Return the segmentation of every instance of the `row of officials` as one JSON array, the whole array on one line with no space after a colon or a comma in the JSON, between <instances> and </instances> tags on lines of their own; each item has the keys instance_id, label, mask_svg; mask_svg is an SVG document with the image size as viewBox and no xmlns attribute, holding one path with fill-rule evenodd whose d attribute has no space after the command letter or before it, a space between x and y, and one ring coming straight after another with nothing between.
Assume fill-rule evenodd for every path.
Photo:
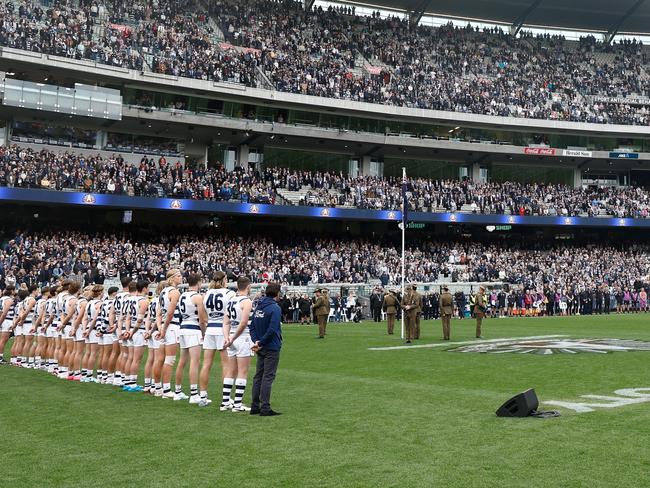
<instances>
[{"instance_id":1,"label":"row of officials","mask_svg":"<svg viewBox=\"0 0 650 488\"><path fill-rule=\"evenodd\" d=\"M405 339L407 344L420 338L420 323L423 306L423 296L417 292L417 285L408 285L405 290L401 303L393 290L384 295L383 304L383 310L386 314L387 320L387 329L389 336L394 334L395 320L400 307L404 310ZM453 298L447 286L443 286L440 298L440 312L442 321L443 335L444 340L450 340L451 319L453 312ZM486 310L485 288L481 286L478 292L474 297L473 313L476 320L476 338L482 338L482 323Z\"/></svg>"}]
</instances>

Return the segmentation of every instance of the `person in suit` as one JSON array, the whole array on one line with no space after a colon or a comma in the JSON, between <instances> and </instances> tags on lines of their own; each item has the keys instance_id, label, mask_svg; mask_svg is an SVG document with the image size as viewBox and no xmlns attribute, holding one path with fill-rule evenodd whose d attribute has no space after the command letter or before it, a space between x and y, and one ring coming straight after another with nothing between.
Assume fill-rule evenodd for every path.
<instances>
[{"instance_id":1,"label":"person in suit","mask_svg":"<svg viewBox=\"0 0 650 488\"><path fill-rule=\"evenodd\" d=\"M318 324L319 330L319 339L324 339L326 332L326 327L330 309L329 297L327 289L317 289L315 293L316 298L312 308Z\"/></svg>"},{"instance_id":2,"label":"person in suit","mask_svg":"<svg viewBox=\"0 0 650 488\"><path fill-rule=\"evenodd\" d=\"M380 288L375 288L373 292L370 297L370 306L373 319L374 322L381 322L382 300L382 296Z\"/></svg>"},{"instance_id":3,"label":"person in suit","mask_svg":"<svg viewBox=\"0 0 650 488\"><path fill-rule=\"evenodd\" d=\"M476 320L476 338L482 338L481 331L482 333L482 321L485 316L486 309L485 288L481 285L478 292L475 297L474 308L474 313Z\"/></svg>"},{"instance_id":4,"label":"person in suit","mask_svg":"<svg viewBox=\"0 0 650 488\"><path fill-rule=\"evenodd\" d=\"M399 303L395 295L395 292L391 290L384 295L382 306L383 311L386 313L387 321L387 329L388 335L394 335L394 326L398 308L399 307Z\"/></svg>"},{"instance_id":5,"label":"person in suit","mask_svg":"<svg viewBox=\"0 0 650 488\"><path fill-rule=\"evenodd\" d=\"M442 319L443 339L446 340L450 340L450 330L451 318L453 314L453 297L449 291L448 286L443 286L439 301L440 305L440 311Z\"/></svg>"},{"instance_id":6,"label":"person in suit","mask_svg":"<svg viewBox=\"0 0 650 488\"><path fill-rule=\"evenodd\" d=\"M410 286L406 288L404 296L401 303L403 308L405 327L406 343L410 344L414 338L415 326L419 302L416 292Z\"/></svg>"}]
</instances>

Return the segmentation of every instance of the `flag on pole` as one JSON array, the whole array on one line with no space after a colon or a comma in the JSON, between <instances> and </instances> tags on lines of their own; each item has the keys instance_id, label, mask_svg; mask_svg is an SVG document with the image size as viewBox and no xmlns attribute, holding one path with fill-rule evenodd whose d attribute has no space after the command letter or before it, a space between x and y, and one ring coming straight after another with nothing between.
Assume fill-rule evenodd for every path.
<instances>
[{"instance_id":1,"label":"flag on pole","mask_svg":"<svg viewBox=\"0 0 650 488\"><path fill-rule=\"evenodd\" d=\"M407 181L405 169L403 170L402 193L403 202L402 221L405 229L407 224L408 218L408 198L407 194L408 190L408 186Z\"/></svg>"}]
</instances>

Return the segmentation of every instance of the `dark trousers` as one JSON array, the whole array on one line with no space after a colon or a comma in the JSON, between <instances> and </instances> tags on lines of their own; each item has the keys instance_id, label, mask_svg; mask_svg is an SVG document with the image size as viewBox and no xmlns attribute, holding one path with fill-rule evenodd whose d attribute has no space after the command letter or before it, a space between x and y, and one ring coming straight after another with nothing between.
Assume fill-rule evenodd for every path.
<instances>
[{"instance_id":1,"label":"dark trousers","mask_svg":"<svg viewBox=\"0 0 650 488\"><path fill-rule=\"evenodd\" d=\"M280 351L270 351L260 350L257 354L257 369L253 380L252 397L252 402L251 409L255 410L259 409L262 412L267 412L271 410L270 401L272 385L275 378L280 356Z\"/></svg>"},{"instance_id":2,"label":"dark trousers","mask_svg":"<svg viewBox=\"0 0 650 488\"><path fill-rule=\"evenodd\" d=\"M380 306L379 308L374 308L373 311L373 318L375 322L380 322L381 320L381 314L382 310Z\"/></svg>"}]
</instances>

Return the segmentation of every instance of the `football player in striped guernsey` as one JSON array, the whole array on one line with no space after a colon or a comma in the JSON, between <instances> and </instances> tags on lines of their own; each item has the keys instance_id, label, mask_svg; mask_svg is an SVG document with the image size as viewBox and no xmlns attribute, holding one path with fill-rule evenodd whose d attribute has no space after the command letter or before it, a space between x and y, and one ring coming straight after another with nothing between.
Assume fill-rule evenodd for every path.
<instances>
[{"instance_id":1,"label":"football player in striped guernsey","mask_svg":"<svg viewBox=\"0 0 650 488\"><path fill-rule=\"evenodd\" d=\"M74 337L72 334L72 327L71 322L74 316L76 309L77 295L81 288L80 283L74 281L69 283L67 294L65 292L62 302L62 310L60 322L58 326L58 330L62 335L62 341L59 365L59 378L64 379L68 379L69 373L72 369L72 360L74 356Z\"/></svg>"},{"instance_id":2,"label":"football player in striped guernsey","mask_svg":"<svg viewBox=\"0 0 650 488\"><path fill-rule=\"evenodd\" d=\"M242 403L247 383L248 371L253 354L249 326L252 304L250 296L251 280L245 277L240 277L237 281L237 293L228 303L224 323L225 346L228 351L229 362L224 366L224 375L223 394L221 410L231 410L235 412L246 412L251 410ZM230 404L230 398L233 382L235 386L235 397L234 402Z\"/></svg>"},{"instance_id":3,"label":"football player in striped guernsey","mask_svg":"<svg viewBox=\"0 0 650 488\"><path fill-rule=\"evenodd\" d=\"M132 280L130 277L122 277L120 281L122 285L122 291L117 293L114 302L114 307L115 333L117 337L116 346L114 346L111 364L115 372L114 381L114 386L123 386L123 372L125 369L125 364L128 357L128 350L124 341L121 337L123 330L123 321L126 315L127 299L129 295L129 286Z\"/></svg>"},{"instance_id":4,"label":"football player in striped guernsey","mask_svg":"<svg viewBox=\"0 0 650 488\"><path fill-rule=\"evenodd\" d=\"M55 353L55 364L54 373L58 375L62 372L66 349L66 343L61 323L66 313L65 308L65 304L69 296L69 287L72 282L68 280L64 280L61 285L61 290L57 297L56 308L56 312L54 321L56 328Z\"/></svg>"},{"instance_id":5,"label":"football player in striped guernsey","mask_svg":"<svg viewBox=\"0 0 650 488\"><path fill-rule=\"evenodd\" d=\"M43 359L45 355L47 341L46 336L46 318L47 320L46 308L50 295L50 291L49 287L43 287L41 290L41 296L37 301L35 307L35 319L32 328L32 330L35 335L36 339L33 350L31 354L35 359L35 368L43 369L44 364Z\"/></svg>"},{"instance_id":6,"label":"football player in striped guernsey","mask_svg":"<svg viewBox=\"0 0 650 488\"><path fill-rule=\"evenodd\" d=\"M94 285L91 290L91 298L87 303L84 321L84 330L83 335L85 342L85 354L82 359L81 382L99 382L93 375L99 354L100 344L100 338L97 332L97 323L99 318L102 302L101 298L103 294L104 288L102 285ZM98 376L100 372L98 368Z\"/></svg>"},{"instance_id":7,"label":"football player in striped guernsey","mask_svg":"<svg viewBox=\"0 0 650 488\"><path fill-rule=\"evenodd\" d=\"M164 280L158 283L155 294L151 298L145 322L145 339L147 344L148 350L147 360L144 367L145 382L144 391L152 394L158 397L162 397L162 383L161 376L164 359L164 348L162 342L156 338L157 328L156 318L157 318L158 297L167 284Z\"/></svg>"},{"instance_id":8,"label":"football player in striped guernsey","mask_svg":"<svg viewBox=\"0 0 650 488\"><path fill-rule=\"evenodd\" d=\"M235 294L233 291L226 288L227 280L226 274L222 271L217 271L214 276L208 290L204 296L204 306L208 315L208 323L205 334L203 345L204 354L202 367L199 381L201 401L198 406L207 406L211 401L207 398L207 394L210 372L214 361L215 351L219 351L221 358L221 362L224 366L228 360L227 351L224 346L223 322L227 306L230 300ZM224 376L221 374L221 382L223 383Z\"/></svg>"},{"instance_id":9,"label":"football player in striped guernsey","mask_svg":"<svg viewBox=\"0 0 650 488\"><path fill-rule=\"evenodd\" d=\"M44 326L46 337L46 349L45 351L46 367L47 372L52 374L55 368L56 358L55 354L56 350L57 330L57 324L55 324L57 308L57 296L63 289L59 286L52 286L50 289L50 296L46 303L46 316Z\"/></svg>"},{"instance_id":10,"label":"football player in striped guernsey","mask_svg":"<svg viewBox=\"0 0 650 488\"><path fill-rule=\"evenodd\" d=\"M29 294L26 288L19 288L17 296L18 298L14 307L12 330L14 335L14 342L11 349L11 364L19 367L26 366L26 361L22 355L23 347L25 340L22 323L23 315L22 316L24 302Z\"/></svg>"},{"instance_id":11,"label":"football player in striped guernsey","mask_svg":"<svg viewBox=\"0 0 650 488\"><path fill-rule=\"evenodd\" d=\"M2 297L0 297L0 364L7 363L4 359L4 351L6 344L10 337L13 324L13 318L15 299L14 300L15 288L13 285L8 285L4 290Z\"/></svg>"},{"instance_id":12,"label":"football player in striped guernsey","mask_svg":"<svg viewBox=\"0 0 650 488\"><path fill-rule=\"evenodd\" d=\"M178 306L181 315L180 336L181 360L189 358L190 397L189 404L200 404L200 398L198 389L199 371L201 355L201 347L208 319L203 302L203 296L198 292L201 279L200 274L190 274L187 279L188 291L182 293L179 299ZM179 366L185 361L179 361Z\"/></svg>"},{"instance_id":13,"label":"football player in striped guernsey","mask_svg":"<svg viewBox=\"0 0 650 488\"><path fill-rule=\"evenodd\" d=\"M182 275L180 270L176 269L172 269L167 272L167 285L162 291L159 297L159 303L157 309L157 325L158 331L156 335L157 339L163 341L165 357L162 370L163 395L162 398L169 398L173 399L177 396L171 391L171 378L175 363L178 347L178 335L180 324L180 317L177 310L178 301L180 297L180 293L177 288L182 282ZM176 385L179 390L181 385Z\"/></svg>"},{"instance_id":14,"label":"football player in striped guernsey","mask_svg":"<svg viewBox=\"0 0 650 488\"><path fill-rule=\"evenodd\" d=\"M35 332L33 329L35 318L35 310L36 300L39 290L36 285L30 285L27 289L28 294L21 303L20 315L20 323L22 327L23 339L23 345L22 349L19 353L22 359L23 366L30 368L34 368L35 360L33 354L35 340Z\"/></svg>"},{"instance_id":15,"label":"football player in striped guernsey","mask_svg":"<svg viewBox=\"0 0 650 488\"><path fill-rule=\"evenodd\" d=\"M76 381L80 381L82 377L81 372L82 362L85 346L84 327L84 323L86 316L88 302L92 294L91 287L86 287L77 301L75 305L75 312L72 321L72 328L70 333L74 340L74 352L69 365L72 373L69 377L70 380Z\"/></svg>"},{"instance_id":16,"label":"football player in striped guernsey","mask_svg":"<svg viewBox=\"0 0 650 488\"><path fill-rule=\"evenodd\" d=\"M129 361L126 366L126 381L123 389L126 391L135 392L141 391L144 389L136 383L143 355L145 343L143 325L148 307L148 301L146 295L148 291L149 282L146 280L138 280L135 284L135 293L131 295L130 304L124 324L125 330L123 334L129 350Z\"/></svg>"},{"instance_id":17,"label":"football player in striped guernsey","mask_svg":"<svg viewBox=\"0 0 650 488\"><path fill-rule=\"evenodd\" d=\"M110 287L104 300L101 305L96 329L100 339L100 365L99 382L102 384L113 384L114 378L114 365L113 361L115 348L119 351L117 342L114 306L116 296L119 290L117 287Z\"/></svg>"}]
</instances>

